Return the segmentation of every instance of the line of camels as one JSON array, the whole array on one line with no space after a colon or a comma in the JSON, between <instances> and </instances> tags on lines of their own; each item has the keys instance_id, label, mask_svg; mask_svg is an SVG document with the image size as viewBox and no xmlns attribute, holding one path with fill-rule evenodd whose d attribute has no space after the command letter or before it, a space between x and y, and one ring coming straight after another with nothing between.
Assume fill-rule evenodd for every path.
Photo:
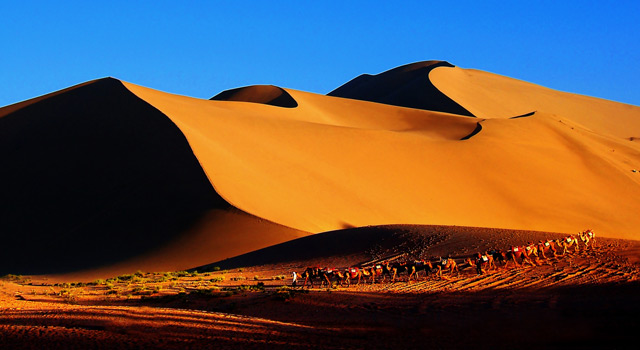
<instances>
[{"instance_id":1,"label":"line of camels","mask_svg":"<svg viewBox=\"0 0 640 350\"><path fill-rule=\"evenodd\" d=\"M341 286L350 286L354 280L358 285L363 279L373 284L378 280L384 283L388 276L393 284L401 273L406 273L408 277L407 281L418 280L420 272L424 272L425 279L432 275L442 278L443 272L447 272L451 275L459 276L461 268L475 267L477 274L482 274L499 266L506 268L511 264L515 267L530 265L535 266L542 264L541 259L547 259L547 255L558 256L563 256L580 250L580 243L585 249L594 248L596 243L594 231L588 229L577 234L558 239L551 239L534 243L530 242L524 246L511 246L506 252L496 248L487 251L462 258L464 262L459 266L453 257L428 260L420 259L409 259L406 253L356 266L345 268L333 268L307 267L300 277L304 279L303 288L309 284L312 289L315 282L319 280L321 289L326 282L328 287L333 285L332 281Z\"/></svg>"}]
</instances>

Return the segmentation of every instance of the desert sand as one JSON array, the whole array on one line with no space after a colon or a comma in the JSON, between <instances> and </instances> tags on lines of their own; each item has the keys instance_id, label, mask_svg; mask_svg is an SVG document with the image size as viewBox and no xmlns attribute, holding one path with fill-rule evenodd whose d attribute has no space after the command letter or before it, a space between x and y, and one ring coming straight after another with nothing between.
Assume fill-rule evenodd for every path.
<instances>
[{"instance_id":1,"label":"desert sand","mask_svg":"<svg viewBox=\"0 0 640 350\"><path fill-rule=\"evenodd\" d=\"M233 88L206 100L176 95L112 78L98 79L0 109L0 147L3 151L1 237L6 250L0 257L0 275L11 274L0 282L1 347L37 348L55 341L62 348L222 348L271 347L374 348L435 346L441 348L502 347L529 336L533 339L517 347L592 347L622 344L636 325L640 223L640 107L555 90L492 73L457 67L445 61L425 61L398 67L376 75L364 74L325 95L268 85ZM503 267L478 276L470 266L458 275L407 280L406 274L397 282L289 290L280 288L289 283L290 273L311 266L346 268L384 260L454 258L460 265L475 252L574 234L589 228L597 232L598 246L547 259L529 267Z\"/></svg>"},{"instance_id":2,"label":"desert sand","mask_svg":"<svg viewBox=\"0 0 640 350\"><path fill-rule=\"evenodd\" d=\"M461 262L459 274L444 273L442 277L421 274L410 282L406 273L401 273L395 283L378 281L373 284L364 279L358 284L322 286L316 280L314 287L291 287L290 273L312 265L344 267L403 252L427 257L448 252L464 256L481 249L563 236L554 233L440 226L409 226L405 225L352 229L321 234L288 242L217 263L208 267L209 272L137 273L89 283L57 283L43 276L10 276L0 280L0 346L19 349L52 348L117 348L130 349L147 348L170 349L197 348L366 348L370 349L407 348L509 348L516 344L518 348L622 348L634 339L637 325L640 267L624 255L638 256L639 241L598 238L598 246L540 260L537 266L500 266L481 275Z\"/></svg>"}]
</instances>

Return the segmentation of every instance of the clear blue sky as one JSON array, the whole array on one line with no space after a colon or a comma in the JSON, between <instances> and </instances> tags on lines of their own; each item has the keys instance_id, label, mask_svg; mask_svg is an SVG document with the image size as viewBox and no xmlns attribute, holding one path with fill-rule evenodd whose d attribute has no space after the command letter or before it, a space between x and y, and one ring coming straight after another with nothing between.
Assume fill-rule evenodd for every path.
<instances>
[{"instance_id":1,"label":"clear blue sky","mask_svg":"<svg viewBox=\"0 0 640 350\"><path fill-rule=\"evenodd\" d=\"M27 1L0 2L0 107L90 80L108 76L164 91L207 99L223 90L253 84L268 84L324 94L362 73L374 74L411 62L433 59L446 60L459 67L480 69L566 91L640 105L640 24L640 0L623 0L607 4L603 1L485 1L406 1L402 2L380 1L96 1Z\"/></svg>"}]
</instances>

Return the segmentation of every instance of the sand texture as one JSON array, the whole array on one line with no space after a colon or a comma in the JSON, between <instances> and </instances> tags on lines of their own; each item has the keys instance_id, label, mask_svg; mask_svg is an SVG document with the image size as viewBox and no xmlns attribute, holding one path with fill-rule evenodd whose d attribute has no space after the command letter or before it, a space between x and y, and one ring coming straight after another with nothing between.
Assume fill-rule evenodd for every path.
<instances>
[{"instance_id":1,"label":"sand texture","mask_svg":"<svg viewBox=\"0 0 640 350\"><path fill-rule=\"evenodd\" d=\"M637 241L599 238L596 246L583 246L562 256L540 258L534 266L500 265L479 275L475 269L464 265L462 257L488 247L503 248L529 241L562 237L558 233L438 226L387 226L354 229L318 234L221 262L212 272L170 273L140 273L96 281L90 284L56 283L41 277L11 276L0 280L0 347L15 349L73 349L182 349L311 348L422 349L429 347L452 349L498 349L516 347L524 349L555 348L623 348L635 339L635 331L640 324L636 316L639 311L639 265L624 256L637 254L640 246ZM327 266L339 268L404 252L414 256L455 255L460 267L459 274L426 275L422 272L409 282L407 273L400 273L393 284L389 279L340 285L332 279L333 287L314 285L291 287L291 271L301 272L306 266Z\"/></svg>"}]
</instances>

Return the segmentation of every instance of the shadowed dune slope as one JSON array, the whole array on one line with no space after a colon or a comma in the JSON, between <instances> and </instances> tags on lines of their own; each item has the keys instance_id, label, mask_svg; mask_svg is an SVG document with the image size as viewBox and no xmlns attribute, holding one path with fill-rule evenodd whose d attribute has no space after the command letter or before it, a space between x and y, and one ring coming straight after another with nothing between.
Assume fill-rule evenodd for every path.
<instances>
[{"instance_id":1,"label":"shadowed dune slope","mask_svg":"<svg viewBox=\"0 0 640 350\"><path fill-rule=\"evenodd\" d=\"M479 118L509 118L528 114L533 111L547 112L556 115L558 120L567 120L600 135L610 135L627 139L640 136L640 107L586 96L552 90L538 85L478 70L444 66L433 69L430 74L430 78L435 87Z\"/></svg>"},{"instance_id":2,"label":"shadowed dune slope","mask_svg":"<svg viewBox=\"0 0 640 350\"><path fill-rule=\"evenodd\" d=\"M235 101L259 103L275 106L291 108L297 107L297 103L284 89L271 85L254 85L256 86L251 86L233 89L224 91L211 98L211 100L231 101Z\"/></svg>"},{"instance_id":3,"label":"shadowed dune slope","mask_svg":"<svg viewBox=\"0 0 640 350\"><path fill-rule=\"evenodd\" d=\"M440 257L466 258L477 251L483 251L495 248L507 249L512 245L523 245L530 241L536 242L540 240L562 238L563 234L546 232L473 227L416 225L390 225L386 226L370 226L326 232L293 240L228 259L197 267L197 271L211 271L215 266L224 269L232 269L242 267L280 264L298 266L322 266L343 267L363 265L376 260L397 257L401 254L407 254L410 258L423 259L432 259Z\"/></svg>"},{"instance_id":4,"label":"shadowed dune slope","mask_svg":"<svg viewBox=\"0 0 640 350\"><path fill-rule=\"evenodd\" d=\"M376 75L363 74L327 94L331 96L362 100L399 106L458 114L458 115L473 116L469 111L439 91L429 80L429 75L432 70L438 67L454 67L450 63L441 61L424 61L398 67Z\"/></svg>"},{"instance_id":5,"label":"shadowed dune slope","mask_svg":"<svg viewBox=\"0 0 640 350\"><path fill-rule=\"evenodd\" d=\"M189 240L182 233L197 235L200 246L210 246L201 233L189 231L196 224L215 231L212 226L203 224L212 211L228 211L232 207L214 191L182 133L166 116L128 91L121 82L114 79L103 79L91 82L34 100L0 109L0 147L3 151L1 179L2 191L1 231L3 246L12 248L0 255L0 273L48 273L93 268L139 258L179 241ZM279 240L261 240L255 245L243 241L240 249L228 245L224 254L244 252L296 237L295 230L284 228L287 233ZM207 251L168 261L168 266L185 268L213 258ZM254 221L248 214L239 212L230 219ZM164 258L156 255L158 267L162 267Z\"/></svg>"},{"instance_id":6,"label":"shadowed dune slope","mask_svg":"<svg viewBox=\"0 0 640 350\"><path fill-rule=\"evenodd\" d=\"M543 112L516 119L478 119L448 114L320 95L285 89L300 105L292 110L265 105L203 100L168 94L126 83L130 90L171 118L183 132L218 193L234 206L262 218L307 232L321 232L350 227L404 223L492 227L557 232L573 232L590 227L605 237L640 238L640 177L630 171L640 162L640 150L635 143L592 132L573 124L562 122L553 113Z\"/></svg>"}]
</instances>

